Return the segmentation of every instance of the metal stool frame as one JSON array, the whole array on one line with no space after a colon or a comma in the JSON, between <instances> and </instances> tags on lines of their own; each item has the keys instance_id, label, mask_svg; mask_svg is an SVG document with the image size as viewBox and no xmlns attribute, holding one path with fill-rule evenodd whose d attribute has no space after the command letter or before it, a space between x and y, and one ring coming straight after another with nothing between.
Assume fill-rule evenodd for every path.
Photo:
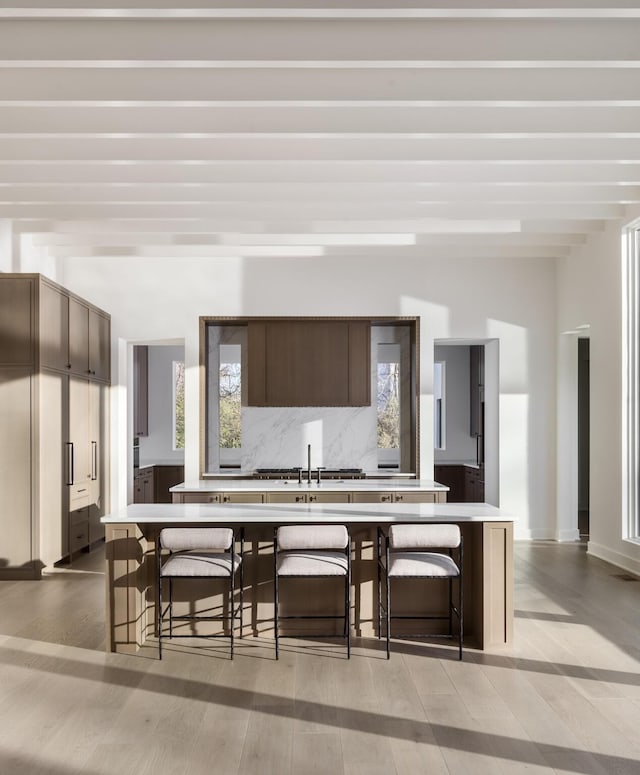
<instances>
[{"instance_id":1,"label":"metal stool frame","mask_svg":"<svg viewBox=\"0 0 640 775\"><path fill-rule=\"evenodd\" d=\"M378 640L382 635L382 611L385 611L386 647L386 657L390 659L390 638L391 620L438 620L449 621L448 633L412 633L407 637L418 638L448 638L453 639L453 613L457 615L459 621L458 640L458 658L462 661L464 632L463 621L463 538L460 534L460 543L457 550L457 562L459 573L457 577L432 576L428 575L405 576L401 578L448 580L448 615L391 615L390 608L390 596L391 580L388 574L390 555L390 548L389 537L379 525L377 529L378 559L377 567L378 577ZM453 578L458 578L458 602L457 606L453 604ZM385 582L385 602L382 601L382 583L383 575ZM384 543L385 560L383 565L382 557L383 553L382 548ZM447 549L448 556L453 556L452 549ZM415 552L420 554L420 549ZM434 549L438 547L428 547Z\"/></svg>"},{"instance_id":2,"label":"metal stool frame","mask_svg":"<svg viewBox=\"0 0 640 775\"><path fill-rule=\"evenodd\" d=\"M344 627L343 636L346 640L347 650L347 658L350 659L351 653L350 610L351 606L351 544L349 532L347 527L347 543L345 551L347 559L347 571L345 575L344 615L294 615L280 616L279 611L279 586L277 538L277 526L274 530L274 543L273 547L274 565L274 628L276 659L279 659L279 622L284 620L321 619L344 619ZM342 637L332 633L308 633L306 634L289 634L284 637L293 638L325 638ZM286 578L339 578L335 574L291 575L287 574Z\"/></svg>"},{"instance_id":3,"label":"metal stool frame","mask_svg":"<svg viewBox=\"0 0 640 775\"><path fill-rule=\"evenodd\" d=\"M239 636L242 640L243 630L244 550L244 528L240 529L240 558L239 569L240 573L239 602L235 605L235 583L236 569L234 565L236 538L235 530L232 529L232 538L229 549L231 571L228 578L229 582L229 606L228 613L210 616L198 615L189 615L173 616L173 578L180 578L184 580L224 580L225 576L171 576L167 577L169 584L169 600L163 611L162 580L162 547L159 533L156 543L157 592L158 596L158 619L157 624L159 657L161 661L162 654L163 625L167 611L169 615L169 638L173 638L173 621L228 621L230 631L228 637L224 632L213 635L184 634L178 637L191 638L215 638L230 637L230 659L234 657L234 623L239 620ZM178 552L169 552L169 556Z\"/></svg>"}]
</instances>

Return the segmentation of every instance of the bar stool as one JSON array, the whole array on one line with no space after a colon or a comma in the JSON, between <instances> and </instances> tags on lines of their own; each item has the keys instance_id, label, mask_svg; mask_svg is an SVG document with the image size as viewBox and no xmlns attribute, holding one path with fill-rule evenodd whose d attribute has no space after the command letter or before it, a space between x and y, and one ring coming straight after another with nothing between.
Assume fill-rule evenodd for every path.
<instances>
[{"instance_id":1,"label":"bar stool","mask_svg":"<svg viewBox=\"0 0 640 775\"><path fill-rule=\"evenodd\" d=\"M453 613L457 615L459 621L458 640L459 659L462 660L463 624L463 541L458 524L393 524L385 537L382 527L378 527L378 637L381 637L382 613L384 609L386 622L386 643L387 659L390 659L390 626L393 619L448 620L448 632L442 635L424 634L416 637L428 637L433 636L453 638ZM392 616L390 608L390 591L392 579L406 578L437 579L448 581L448 613L444 615ZM458 605L453 604L453 581L458 578ZM386 583L386 596L384 605L382 599L382 577ZM446 549L447 553L434 552L429 549ZM455 562L452 555L455 548L457 556ZM383 542L384 546L384 563L383 558Z\"/></svg>"},{"instance_id":2,"label":"bar stool","mask_svg":"<svg viewBox=\"0 0 640 775\"><path fill-rule=\"evenodd\" d=\"M344 619L344 634L347 644L347 655L350 659L350 597L351 575L350 540L346 525L294 525L276 528L274 535L274 620L276 659L279 659L279 622L286 619ZM284 577L289 578L329 578L344 577L344 615L297 615L279 616L279 580ZM314 633L312 637L334 637L334 635L318 635ZM289 637L308 637L304 635L293 635Z\"/></svg>"},{"instance_id":3,"label":"bar stool","mask_svg":"<svg viewBox=\"0 0 640 775\"><path fill-rule=\"evenodd\" d=\"M163 622L168 610L169 616L169 638L173 637L173 621L212 621L217 620L229 622L231 660L234 652L234 624L239 620L241 638L242 636L243 590L244 583L242 558L244 546L244 529L240 533L240 555L235 553L235 532L230 528L165 528L161 530L156 546L158 613L158 636L159 658L162 659ZM177 579L228 579L229 584L228 603L228 612L217 615L190 614L173 616L173 581ZM164 578L169 580L169 601L164 611L162 595ZM240 575L239 604L235 605L235 577L238 570ZM202 636L190 634L179 637L225 637L224 633ZM162 549L170 551L163 564Z\"/></svg>"}]
</instances>

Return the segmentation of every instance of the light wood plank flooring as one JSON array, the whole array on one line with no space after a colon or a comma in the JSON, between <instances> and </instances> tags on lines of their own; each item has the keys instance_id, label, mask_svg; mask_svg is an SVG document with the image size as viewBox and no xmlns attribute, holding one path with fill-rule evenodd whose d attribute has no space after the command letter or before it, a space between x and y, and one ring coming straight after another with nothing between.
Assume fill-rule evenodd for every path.
<instances>
[{"instance_id":1,"label":"light wood plank flooring","mask_svg":"<svg viewBox=\"0 0 640 775\"><path fill-rule=\"evenodd\" d=\"M274 660L272 640L244 640L231 663L225 639L188 647L169 643L162 663L151 646L136 658L104 653L102 552L85 555L70 568L53 571L41 582L0 582L0 774L113 775L247 774L450 775L576 773L583 775L638 775L640 771L640 581L627 580L620 570L587 556L583 544L524 543L516 545L516 624L514 649L498 652L467 651L461 664L450 646L419 642L394 643L390 662L377 641L357 640L351 661L346 661L342 643L284 640L280 662Z\"/></svg>"}]
</instances>

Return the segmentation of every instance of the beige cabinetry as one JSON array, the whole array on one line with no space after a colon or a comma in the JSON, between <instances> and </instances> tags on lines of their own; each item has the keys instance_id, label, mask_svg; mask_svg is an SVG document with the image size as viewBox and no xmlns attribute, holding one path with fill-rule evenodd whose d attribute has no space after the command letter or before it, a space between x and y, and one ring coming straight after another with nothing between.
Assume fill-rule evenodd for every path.
<instances>
[{"instance_id":1,"label":"beige cabinetry","mask_svg":"<svg viewBox=\"0 0 640 775\"><path fill-rule=\"evenodd\" d=\"M252 321L248 322L248 404L259 406L358 406L369 405L371 400L370 345L370 322L363 320L279 320Z\"/></svg>"},{"instance_id":2,"label":"beige cabinetry","mask_svg":"<svg viewBox=\"0 0 640 775\"><path fill-rule=\"evenodd\" d=\"M348 503L352 502L352 493L340 491L328 491L326 492L298 493L294 492L274 492L266 493L266 502L271 503Z\"/></svg>"},{"instance_id":3,"label":"beige cabinetry","mask_svg":"<svg viewBox=\"0 0 640 775\"><path fill-rule=\"evenodd\" d=\"M38 346L40 367L48 368L105 382L110 380L110 319L107 314L97 309L60 287L41 278L38 289Z\"/></svg>"},{"instance_id":4,"label":"beige cabinetry","mask_svg":"<svg viewBox=\"0 0 640 775\"><path fill-rule=\"evenodd\" d=\"M301 491L292 488L292 490L255 492L189 492L173 493L173 503L264 503L268 504L345 503L391 503L395 502L418 503L446 503L446 492L436 492L423 490L418 492L380 492L372 490L367 491L329 490L318 492Z\"/></svg>"},{"instance_id":5,"label":"beige cabinetry","mask_svg":"<svg viewBox=\"0 0 640 775\"><path fill-rule=\"evenodd\" d=\"M193 492L189 493L179 493L173 495L173 502L180 503L213 503L220 504L225 503L232 504L236 503L243 504L260 504L266 502L265 493L259 492L221 492L217 493L207 492Z\"/></svg>"},{"instance_id":6,"label":"beige cabinetry","mask_svg":"<svg viewBox=\"0 0 640 775\"><path fill-rule=\"evenodd\" d=\"M109 316L38 274L7 274L0 274L0 410L3 432L0 436L0 476L3 486L0 491L0 578L38 578L42 568L71 555L80 545L80 530L70 528L83 523L84 549L102 532L97 524L107 505L104 498L108 467L107 446L107 399L109 367ZM89 369L89 315L99 318L103 344L96 351L95 368ZM86 335L77 327L86 328Z\"/></svg>"}]
</instances>

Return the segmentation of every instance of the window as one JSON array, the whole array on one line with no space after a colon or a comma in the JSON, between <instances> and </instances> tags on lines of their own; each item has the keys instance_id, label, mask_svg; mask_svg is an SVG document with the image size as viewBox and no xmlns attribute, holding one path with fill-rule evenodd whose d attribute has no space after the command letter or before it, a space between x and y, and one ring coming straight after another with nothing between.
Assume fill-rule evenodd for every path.
<instances>
[{"instance_id":1,"label":"window","mask_svg":"<svg viewBox=\"0 0 640 775\"><path fill-rule=\"evenodd\" d=\"M173 408L174 412L173 423L173 450L184 449L184 407L185 397L184 390L185 368L184 361L173 361Z\"/></svg>"},{"instance_id":2,"label":"window","mask_svg":"<svg viewBox=\"0 0 640 775\"><path fill-rule=\"evenodd\" d=\"M219 445L221 449L241 449L241 376L240 347L231 345L220 345L219 385Z\"/></svg>"},{"instance_id":3,"label":"window","mask_svg":"<svg viewBox=\"0 0 640 775\"><path fill-rule=\"evenodd\" d=\"M378 362L377 381L378 447L382 449L399 449L400 443L400 411L399 388L399 362Z\"/></svg>"},{"instance_id":4,"label":"window","mask_svg":"<svg viewBox=\"0 0 640 775\"><path fill-rule=\"evenodd\" d=\"M625 446L626 473L623 494L623 503L626 514L625 538L639 540L640 536L640 483L639 479L640 463L640 315L638 309L640 302L640 232L639 223L626 230L626 246L623 244L623 309L624 321L623 338L623 382L625 393L622 403L623 411L623 435Z\"/></svg>"}]
</instances>

